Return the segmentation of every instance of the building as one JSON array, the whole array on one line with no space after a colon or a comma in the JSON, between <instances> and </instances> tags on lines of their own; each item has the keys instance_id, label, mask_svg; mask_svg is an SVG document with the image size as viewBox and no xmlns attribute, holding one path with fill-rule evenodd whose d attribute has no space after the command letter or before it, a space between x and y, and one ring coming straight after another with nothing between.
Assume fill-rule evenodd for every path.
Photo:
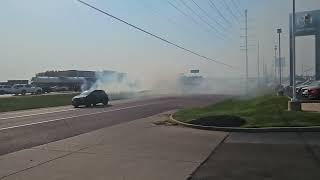
<instances>
[{"instance_id":1,"label":"building","mask_svg":"<svg viewBox=\"0 0 320 180\"><path fill-rule=\"evenodd\" d=\"M68 70L64 71L49 71L38 73L37 72L36 77L81 77L94 78L96 76L96 72L94 71L85 71L71 70Z\"/></svg>"},{"instance_id":2,"label":"building","mask_svg":"<svg viewBox=\"0 0 320 180\"><path fill-rule=\"evenodd\" d=\"M67 70L65 71L49 71L37 73L35 77L32 78L32 84L41 87L46 91L51 91L49 90L53 87L65 87L69 89L70 90L77 91L81 91L90 89L97 81L103 79L103 80L108 79L115 81L120 81L126 77L126 73L121 73L114 71L103 71L99 72L95 71L85 71L71 70Z\"/></svg>"},{"instance_id":3,"label":"building","mask_svg":"<svg viewBox=\"0 0 320 180\"><path fill-rule=\"evenodd\" d=\"M29 84L29 80L9 80L6 82L0 82L0 85L8 85L12 86L16 84Z\"/></svg>"}]
</instances>

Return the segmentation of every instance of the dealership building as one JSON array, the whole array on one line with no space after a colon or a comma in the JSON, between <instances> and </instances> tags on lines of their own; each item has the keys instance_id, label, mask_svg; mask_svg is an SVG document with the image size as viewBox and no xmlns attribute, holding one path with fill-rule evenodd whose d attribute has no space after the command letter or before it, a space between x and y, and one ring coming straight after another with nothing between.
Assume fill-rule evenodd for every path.
<instances>
[{"instance_id":1,"label":"dealership building","mask_svg":"<svg viewBox=\"0 0 320 180\"><path fill-rule=\"evenodd\" d=\"M49 71L38 73L37 73L35 77L32 78L31 83L36 86L42 87L44 89L54 87L54 86L65 87L69 88L71 90L78 91L90 89L97 81L100 77L116 77L121 80L122 78L126 77L126 73L121 73L114 71L87 71L71 70L68 70L64 71Z\"/></svg>"}]
</instances>

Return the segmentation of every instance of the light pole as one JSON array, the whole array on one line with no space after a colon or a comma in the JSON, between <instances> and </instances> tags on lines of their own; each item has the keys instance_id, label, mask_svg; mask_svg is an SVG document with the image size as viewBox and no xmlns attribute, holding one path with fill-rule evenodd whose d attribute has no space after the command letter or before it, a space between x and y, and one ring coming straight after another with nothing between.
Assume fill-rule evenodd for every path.
<instances>
[{"instance_id":1,"label":"light pole","mask_svg":"<svg viewBox=\"0 0 320 180\"><path fill-rule=\"evenodd\" d=\"M257 67L258 65L257 69L258 83L258 88L260 88L260 43L258 40L258 42L257 49L258 47L257 56Z\"/></svg>"},{"instance_id":2,"label":"light pole","mask_svg":"<svg viewBox=\"0 0 320 180\"><path fill-rule=\"evenodd\" d=\"M246 8L245 13L245 42L246 58L246 96L248 96L249 92L248 94L249 88L249 77L248 73L249 75L248 68L249 68L248 61L248 11Z\"/></svg>"},{"instance_id":3,"label":"light pole","mask_svg":"<svg viewBox=\"0 0 320 180\"><path fill-rule=\"evenodd\" d=\"M292 80L293 78L292 91L293 95L292 102L293 102L297 101L296 90L296 77L295 79L296 73L296 60L295 47L296 49L295 43L295 39L296 23L296 19L295 4L295 0L293 0L293 4L292 19L292 48L292 65L293 63L292 69L293 75Z\"/></svg>"},{"instance_id":4,"label":"light pole","mask_svg":"<svg viewBox=\"0 0 320 180\"><path fill-rule=\"evenodd\" d=\"M274 56L274 80L276 84L277 78L277 67L276 69L277 64L275 63L277 63L276 58L277 60L277 45L275 45L274 50L275 55Z\"/></svg>"},{"instance_id":5,"label":"light pole","mask_svg":"<svg viewBox=\"0 0 320 180\"><path fill-rule=\"evenodd\" d=\"M280 27L278 30L277 28L277 32L279 35L279 53L278 51L279 60L278 58L279 64L279 84L281 87L282 83L282 69L281 54L281 36L282 30Z\"/></svg>"}]
</instances>

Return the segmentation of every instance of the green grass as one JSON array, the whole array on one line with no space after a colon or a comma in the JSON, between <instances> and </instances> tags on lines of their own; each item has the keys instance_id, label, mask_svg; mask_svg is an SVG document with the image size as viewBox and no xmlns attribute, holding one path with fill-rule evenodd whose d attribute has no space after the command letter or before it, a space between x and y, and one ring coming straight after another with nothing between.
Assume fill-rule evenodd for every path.
<instances>
[{"instance_id":1,"label":"green grass","mask_svg":"<svg viewBox=\"0 0 320 180\"><path fill-rule=\"evenodd\" d=\"M51 107L69 105L71 104L71 99L77 94L61 94L57 95L53 95L33 96L22 96L12 97L0 98L0 112L14 111L18 110L22 110L40 108Z\"/></svg>"},{"instance_id":2,"label":"green grass","mask_svg":"<svg viewBox=\"0 0 320 180\"><path fill-rule=\"evenodd\" d=\"M308 112L291 112L287 111L287 104L289 99L286 97L280 97L271 95L267 95L254 98L247 100L231 99L217 104L202 108L197 108L182 110L176 113L174 116L176 119L185 122L189 122L193 120L198 118L210 116L225 115L232 115L240 117L246 120L248 122L242 127L286 127L299 126L297 127L306 126L320 126L320 113Z\"/></svg>"},{"instance_id":3,"label":"green grass","mask_svg":"<svg viewBox=\"0 0 320 180\"><path fill-rule=\"evenodd\" d=\"M52 107L60 106L71 105L71 101L72 97L73 97L79 94L80 93L73 93L69 94L56 94L37 96L14 96L10 97L0 98L0 112L4 112L22 110L41 108ZM127 99L135 96L134 95L133 93L124 93L120 92L122 93L113 93L109 94L109 96L110 100L114 100Z\"/></svg>"}]
</instances>

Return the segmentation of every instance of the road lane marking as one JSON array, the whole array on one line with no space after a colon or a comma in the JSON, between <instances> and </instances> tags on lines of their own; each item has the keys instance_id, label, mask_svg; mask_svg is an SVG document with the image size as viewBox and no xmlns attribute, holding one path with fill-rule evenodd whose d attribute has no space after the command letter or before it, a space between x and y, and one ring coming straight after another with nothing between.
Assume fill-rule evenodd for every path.
<instances>
[{"instance_id":1,"label":"road lane marking","mask_svg":"<svg viewBox=\"0 0 320 180\"><path fill-rule=\"evenodd\" d=\"M26 114L26 115L31 113L35 114L36 112L40 113L43 112L47 112L56 111L64 109L65 110L67 108L72 109L70 108L71 106L69 105L67 106L54 107L44 108L40 108L32 109L22 110L14 111L2 112L1 111L0 116L4 116L15 115Z\"/></svg>"},{"instance_id":2,"label":"road lane marking","mask_svg":"<svg viewBox=\"0 0 320 180\"><path fill-rule=\"evenodd\" d=\"M56 113L61 112L73 111L77 109L64 109L66 110L51 111L44 112L31 114L22 115L18 116L14 116L2 118L0 118L0 120L4 120L11 119L20 118L34 116L48 114Z\"/></svg>"},{"instance_id":3,"label":"road lane marking","mask_svg":"<svg viewBox=\"0 0 320 180\"><path fill-rule=\"evenodd\" d=\"M151 105L160 104L164 102L158 102L156 103L151 103L139 105L126 107L122 108L114 109L112 110L102 111L91 113L79 115L72 116L61 118L51 120L43 121L32 123L25 124L13 126L4 128L0 128L0 131L12 129L22 127L30 126L34 125L47 123L52 122L64 120L69 119L80 117L83 117L93 115L105 113L112 112L114 112L128 109L132 109L134 108L147 106Z\"/></svg>"}]
</instances>

